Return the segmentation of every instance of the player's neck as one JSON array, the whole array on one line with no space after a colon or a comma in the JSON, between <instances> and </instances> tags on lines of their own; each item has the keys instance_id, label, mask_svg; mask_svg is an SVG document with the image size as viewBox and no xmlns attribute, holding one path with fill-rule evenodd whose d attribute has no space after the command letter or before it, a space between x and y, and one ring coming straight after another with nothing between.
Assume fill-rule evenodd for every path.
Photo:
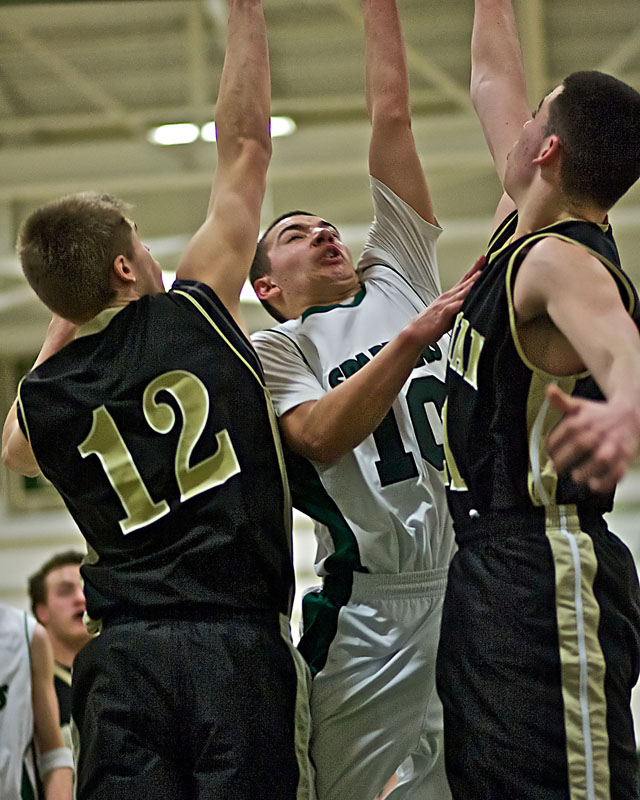
<instances>
[{"instance_id":1,"label":"player's neck","mask_svg":"<svg viewBox=\"0 0 640 800\"><path fill-rule=\"evenodd\" d=\"M73 661L79 649L50 636L54 659L57 663L65 667L70 668L72 667Z\"/></svg>"},{"instance_id":2,"label":"player's neck","mask_svg":"<svg viewBox=\"0 0 640 800\"><path fill-rule=\"evenodd\" d=\"M330 283L326 282L310 287L310 289L301 300L298 306L296 317L301 315L305 311L310 308L318 306L328 306L337 305L346 301L355 296L362 288L360 283L354 273L353 278L346 281L338 281Z\"/></svg>"},{"instance_id":3,"label":"player's neck","mask_svg":"<svg viewBox=\"0 0 640 800\"><path fill-rule=\"evenodd\" d=\"M514 238L536 231L565 219L577 219L601 224L606 222L607 216L606 211L586 204L581 205L571 202L566 196L547 187L533 188L524 194L518 201L518 224Z\"/></svg>"}]
</instances>

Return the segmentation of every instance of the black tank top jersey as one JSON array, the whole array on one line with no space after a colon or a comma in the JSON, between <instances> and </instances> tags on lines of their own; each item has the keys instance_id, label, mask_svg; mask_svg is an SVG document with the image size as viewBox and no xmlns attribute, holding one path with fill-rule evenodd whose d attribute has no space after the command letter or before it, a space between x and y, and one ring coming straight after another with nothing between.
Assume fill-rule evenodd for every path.
<instances>
[{"instance_id":1,"label":"black tank top jersey","mask_svg":"<svg viewBox=\"0 0 640 800\"><path fill-rule=\"evenodd\" d=\"M207 615L214 609L288 612L293 579L290 545L290 501L276 424L257 355L211 288L193 281L177 281L168 293L144 297L116 312L108 308L88 325L89 334L80 336L25 377L20 387L21 423L44 475L58 490L88 543L90 555L82 569L89 615L95 620L107 615Z\"/></svg>"},{"instance_id":2,"label":"black tank top jersey","mask_svg":"<svg viewBox=\"0 0 640 800\"><path fill-rule=\"evenodd\" d=\"M512 298L517 272L530 248L544 237L555 237L580 245L602 262L616 282L625 306L638 324L638 299L635 289L620 268L618 251L609 227L583 221L568 219L511 241L517 225L517 212L513 212L497 230L489 244L485 269L465 301L452 333L447 372L447 399L444 411L448 501L455 522L467 521L477 514L522 510L548 503L577 504L581 511L599 514L611 509L614 494L597 495L571 481L568 476L556 474L544 448L545 440L560 416L545 407L545 386L554 380L565 391L575 396L602 399L602 394L589 373L556 378L533 367L526 358L517 339Z\"/></svg>"}]
</instances>

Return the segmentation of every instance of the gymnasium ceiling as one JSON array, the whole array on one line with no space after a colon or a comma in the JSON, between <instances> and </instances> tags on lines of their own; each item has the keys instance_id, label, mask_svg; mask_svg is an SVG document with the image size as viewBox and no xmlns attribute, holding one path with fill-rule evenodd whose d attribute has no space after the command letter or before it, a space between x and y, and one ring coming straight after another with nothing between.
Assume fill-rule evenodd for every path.
<instances>
[{"instance_id":1,"label":"gymnasium ceiling","mask_svg":"<svg viewBox=\"0 0 640 800\"><path fill-rule=\"evenodd\" d=\"M223 55L226 18L226 0L115 0L108 2L0 3L0 356L36 352L48 318L24 282L12 252L18 223L31 208L61 194L84 189L98 189L118 194L136 205L135 215L142 236L167 270L175 267L180 251L203 217L215 158L215 144L196 143L164 148L147 143L149 126L180 121L202 122L211 119ZM363 47L359 0L265 0L271 52L273 113L294 117L298 127L293 136L275 140L263 220L290 208L308 208L337 223L355 250L361 244L371 213L366 176L368 131L363 100ZM468 97L469 47L473 0L399 0L409 59L415 134L440 218L446 230L441 240L440 255L443 284L447 286L482 249L499 188ZM515 0L533 104L572 70L594 67L611 72L640 89L640 2L634 0ZM636 243L640 232L640 190L635 188L612 217L629 273L640 283L640 260ZM251 328L261 323L252 307L247 312Z\"/></svg>"}]
</instances>

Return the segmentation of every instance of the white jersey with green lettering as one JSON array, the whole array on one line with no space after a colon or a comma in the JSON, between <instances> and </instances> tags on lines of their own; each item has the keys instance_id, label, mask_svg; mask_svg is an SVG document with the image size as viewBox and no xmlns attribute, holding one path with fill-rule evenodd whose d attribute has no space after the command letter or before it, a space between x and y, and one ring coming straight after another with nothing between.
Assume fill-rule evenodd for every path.
<instances>
[{"instance_id":1,"label":"white jersey with green lettering","mask_svg":"<svg viewBox=\"0 0 640 800\"><path fill-rule=\"evenodd\" d=\"M30 791L35 793L35 776L32 746L33 728L33 717L30 657L30 646L37 621L29 614L4 604L0 604L0 799L5 800L21 800L24 791L28 797Z\"/></svg>"},{"instance_id":2,"label":"white jersey with green lettering","mask_svg":"<svg viewBox=\"0 0 640 800\"><path fill-rule=\"evenodd\" d=\"M440 412L444 399L445 366L449 335L426 349L392 407L376 431L353 450L329 466L314 462L297 463L289 473L295 505L316 520L317 551L316 568L319 575L354 570L393 574L446 568L454 551L454 538L443 486L443 436ZM357 267L362 287L356 295L337 305L309 308L302 316L252 336L262 364L278 416L307 401L316 400L356 372L441 292L434 246L442 229L427 222L383 184L371 177L375 217Z\"/></svg>"}]
</instances>

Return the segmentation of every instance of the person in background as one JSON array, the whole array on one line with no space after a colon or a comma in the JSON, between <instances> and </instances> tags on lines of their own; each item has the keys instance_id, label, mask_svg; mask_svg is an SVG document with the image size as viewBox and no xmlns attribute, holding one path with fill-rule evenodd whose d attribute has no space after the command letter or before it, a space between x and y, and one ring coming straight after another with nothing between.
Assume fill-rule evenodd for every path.
<instances>
[{"instance_id":1,"label":"person in background","mask_svg":"<svg viewBox=\"0 0 640 800\"><path fill-rule=\"evenodd\" d=\"M83 555L75 551L67 551L52 556L27 580L32 613L47 631L52 646L54 661L54 680L60 715L60 723L66 745L72 747L70 728L71 706L71 670L75 656L91 638L83 621L86 605L80 572Z\"/></svg>"},{"instance_id":2,"label":"person in background","mask_svg":"<svg viewBox=\"0 0 640 800\"><path fill-rule=\"evenodd\" d=\"M53 659L50 642L45 630L30 614L0 603L0 797L4 800L36 800L38 789L35 765L43 785L45 800L71 800L73 779L73 757L71 751L64 746L58 722L58 710L53 681Z\"/></svg>"}]
</instances>

